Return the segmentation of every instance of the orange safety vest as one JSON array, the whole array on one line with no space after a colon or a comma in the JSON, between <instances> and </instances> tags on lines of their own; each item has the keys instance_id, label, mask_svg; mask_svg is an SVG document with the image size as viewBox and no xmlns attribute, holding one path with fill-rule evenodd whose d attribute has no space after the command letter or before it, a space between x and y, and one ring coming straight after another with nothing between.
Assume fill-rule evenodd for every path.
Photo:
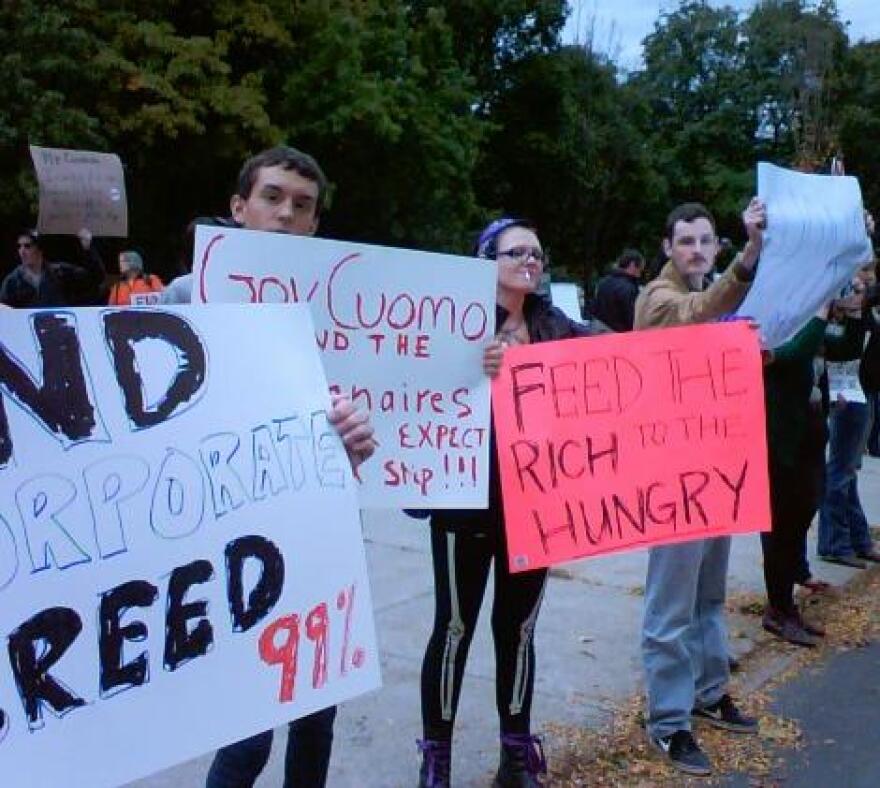
<instances>
[{"instance_id":1,"label":"orange safety vest","mask_svg":"<svg viewBox=\"0 0 880 788\"><path fill-rule=\"evenodd\" d=\"M110 293L108 305L125 306L132 304L132 296L143 295L161 292L164 288L161 280L154 273L149 275L139 276L130 281L121 280L112 286ZM134 298L136 304L140 299Z\"/></svg>"}]
</instances>

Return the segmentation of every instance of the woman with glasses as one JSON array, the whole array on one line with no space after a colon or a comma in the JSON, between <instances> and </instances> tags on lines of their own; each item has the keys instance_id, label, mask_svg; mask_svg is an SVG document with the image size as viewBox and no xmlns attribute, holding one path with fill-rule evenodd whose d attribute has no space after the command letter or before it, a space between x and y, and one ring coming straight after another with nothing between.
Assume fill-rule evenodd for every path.
<instances>
[{"instance_id":1,"label":"woman with glasses","mask_svg":"<svg viewBox=\"0 0 880 788\"><path fill-rule=\"evenodd\" d=\"M491 567L494 559L494 593L492 621L496 661L496 698L501 734L501 762L493 785L497 788L532 788L540 785L539 775L547 770L539 739L531 734L530 716L535 666L533 635L547 577L547 569L511 574L508 568L500 483L493 432L490 442L489 506L487 510L436 510L431 513L431 541L435 583L435 620L422 667L421 694L424 739L418 742L423 757L419 784L421 788L444 788L450 784L451 745L454 721L467 657ZM479 236L475 256L498 260L496 319L497 337L484 354L484 368L491 377L497 376L505 347L594 334L588 325L573 322L536 292L543 271L544 253L534 227L519 218L505 217L489 224Z\"/></svg>"}]
</instances>

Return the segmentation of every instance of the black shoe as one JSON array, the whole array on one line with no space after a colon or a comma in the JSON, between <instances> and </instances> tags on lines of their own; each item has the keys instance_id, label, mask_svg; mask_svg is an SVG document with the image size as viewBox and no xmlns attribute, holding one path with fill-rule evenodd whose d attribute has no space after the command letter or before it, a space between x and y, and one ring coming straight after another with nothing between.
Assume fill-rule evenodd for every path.
<instances>
[{"instance_id":1,"label":"black shoe","mask_svg":"<svg viewBox=\"0 0 880 788\"><path fill-rule=\"evenodd\" d=\"M422 754L422 763L420 768L418 788L450 788L451 756L451 745L449 741L427 740L417 740L417 744Z\"/></svg>"},{"instance_id":2,"label":"black shoe","mask_svg":"<svg viewBox=\"0 0 880 788\"><path fill-rule=\"evenodd\" d=\"M651 743L667 757L672 766L682 772L696 776L707 776L711 774L712 770L710 761L700 748L690 731L683 729L664 737L651 737Z\"/></svg>"},{"instance_id":3,"label":"black shoe","mask_svg":"<svg viewBox=\"0 0 880 788\"><path fill-rule=\"evenodd\" d=\"M756 733L758 729L758 721L741 713L728 694L724 694L715 704L700 709L694 708L691 715L698 719L706 721L714 727L733 732L742 733Z\"/></svg>"},{"instance_id":4,"label":"black shoe","mask_svg":"<svg viewBox=\"0 0 880 788\"><path fill-rule=\"evenodd\" d=\"M537 776L547 774L546 761L540 739L528 734L503 734L501 738L501 756L499 768L493 783L493 788L541 788L542 784Z\"/></svg>"}]
</instances>

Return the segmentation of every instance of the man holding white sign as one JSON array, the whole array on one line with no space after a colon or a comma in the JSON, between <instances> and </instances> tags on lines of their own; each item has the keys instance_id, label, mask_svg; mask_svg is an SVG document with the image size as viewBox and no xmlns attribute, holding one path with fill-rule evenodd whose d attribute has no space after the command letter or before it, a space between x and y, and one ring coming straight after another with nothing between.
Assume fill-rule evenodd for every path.
<instances>
[{"instance_id":1,"label":"man holding white sign","mask_svg":"<svg viewBox=\"0 0 880 788\"><path fill-rule=\"evenodd\" d=\"M496 262L438 253L310 237L309 215L301 213L303 224L293 232L257 233L241 226L196 226L192 300L201 303L307 303L311 309L331 390L346 394L373 414L378 446L374 460L362 471L359 492L363 508L486 508L489 461L489 383L482 371L482 354L493 338L495 315ZM251 221L255 211L250 204L233 204L236 225Z\"/></svg>"},{"instance_id":2,"label":"man holding white sign","mask_svg":"<svg viewBox=\"0 0 880 788\"><path fill-rule=\"evenodd\" d=\"M239 175L237 190L229 202L234 225L248 229L296 235L313 235L317 230L326 195L326 177L317 162L310 156L292 148L281 146L261 152L246 162ZM321 787L325 784L329 763L336 710L334 706L294 721L290 724L285 762L285 786ZM244 788L252 785L264 768L270 753L273 731L266 732L227 746L218 751L207 778L207 788ZM335 421L355 463L370 456L375 446L371 428L365 428L366 415L358 410L345 398L335 397L331 420ZM171 284L179 292L192 277L191 273Z\"/></svg>"}]
</instances>

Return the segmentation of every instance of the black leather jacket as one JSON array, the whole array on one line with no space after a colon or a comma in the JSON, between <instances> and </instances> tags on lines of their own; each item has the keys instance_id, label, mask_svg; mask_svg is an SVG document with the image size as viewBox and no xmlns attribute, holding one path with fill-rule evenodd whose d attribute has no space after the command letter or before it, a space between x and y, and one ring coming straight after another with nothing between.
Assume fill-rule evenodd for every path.
<instances>
[{"instance_id":1,"label":"black leather jacket","mask_svg":"<svg viewBox=\"0 0 880 788\"><path fill-rule=\"evenodd\" d=\"M81 251L82 265L46 261L44 265L43 274L38 287L34 287L24 274L20 263L0 284L0 302L15 308L36 308L93 305L103 302L101 287L105 274L104 265L93 243L87 251Z\"/></svg>"}]
</instances>

